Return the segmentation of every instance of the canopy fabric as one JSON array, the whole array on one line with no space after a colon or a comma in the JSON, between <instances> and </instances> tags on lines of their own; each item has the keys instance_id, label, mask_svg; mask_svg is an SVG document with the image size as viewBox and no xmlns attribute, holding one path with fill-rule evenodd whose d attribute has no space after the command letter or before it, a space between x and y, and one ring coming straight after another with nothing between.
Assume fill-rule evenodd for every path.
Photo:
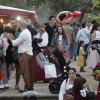
<instances>
[{"instance_id":1,"label":"canopy fabric","mask_svg":"<svg viewBox=\"0 0 100 100\"><path fill-rule=\"evenodd\" d=\"M22 16L26 16L33 17L37 16L35 14L35 11L30 11L22 9L15 8L6 6L0 6L0 14L9 15Z\"/></svg>"}]
</instances>

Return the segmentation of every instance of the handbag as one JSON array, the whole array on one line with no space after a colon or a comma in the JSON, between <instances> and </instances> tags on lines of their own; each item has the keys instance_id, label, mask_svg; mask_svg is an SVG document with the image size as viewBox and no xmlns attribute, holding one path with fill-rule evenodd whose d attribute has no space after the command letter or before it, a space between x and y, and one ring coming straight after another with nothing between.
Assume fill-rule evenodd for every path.
<instances>
[{"instance_id":1,"label":"handbag","mask_svg":"<svg viewBox=\"0 0 100 100\"><path fill-rule=\"evenodd\" d=\"M36 60L38 65L39 66L43 69L45 64L48 64L49 62L48 58L41 52L42 53L40 53L36 56Z\"/></svg>"},{"instance_id":2,"label":"handbag","mask_svg":"<svg viewBox=\"0 0 100 100\"><path fill-rule=\"evenodd\" d=\"M56 67L55 69L55 64L50 63L45 65L44 64L45 77L46 78L57 78Z\"/></svg>"},{"instance_id":3,"label":"handbag","mask_svg":"<svg viewBox=\"0 0 100 100\"><path fill-rule=\"evenodd\" d=\"M73 94L72 89L68 90L67 90L63 97L63 100L74 100L74 92Z\"/></svg>"}]
</instances>

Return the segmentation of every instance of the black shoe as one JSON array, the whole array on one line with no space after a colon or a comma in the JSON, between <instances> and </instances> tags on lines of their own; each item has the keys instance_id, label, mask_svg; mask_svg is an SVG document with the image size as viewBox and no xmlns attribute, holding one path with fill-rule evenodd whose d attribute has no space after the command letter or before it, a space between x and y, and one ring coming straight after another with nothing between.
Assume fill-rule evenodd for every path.
<instances>
[{"instance_id":1,"label":"black shoe","mask_svg":"<svg viewBox=\"0 0 100 100\"><path fill-rule=\"evenodd\" d=\"M24 92L28 90L26 90L22 89L17 92L22 93Z\"/></svg>"}]
</instances>

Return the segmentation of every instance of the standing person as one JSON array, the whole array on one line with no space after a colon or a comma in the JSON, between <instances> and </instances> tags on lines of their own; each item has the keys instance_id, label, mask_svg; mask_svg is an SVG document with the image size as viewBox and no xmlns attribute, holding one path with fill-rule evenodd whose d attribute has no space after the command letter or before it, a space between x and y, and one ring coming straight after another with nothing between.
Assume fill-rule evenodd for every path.
<instances>
[{"instance_id":1,"label":"standing person","mask_svg":"<svg viewBox=\"0 0 100 100\"><path fill-rule=\"evenodd\" d=\"M75 42L76 41L77 44L79 40L80 43L80 41L84 41L85 43L85 48L84 46L85 51L86 51L89 45L90 39L90 31L84 27L86 27L85 23L84 22L82 25L82 29L79 30L77 34L76 38ZM87 58L88 54L87 56L86 54L86 60Z\"/></svg>"},{"instance_id":2,"label":"standing person","mask_svg":"<svg viewBox=\"0 0 100 100\"><path fill-rule=\"evenodd\" d=\"M57 46L55 47L59 49L59 51L61 51L63 56L65 59L65 60L67 64L70 60L70 58L69 54L68 49L70 46L70 44L68 36L65 34L62 26L57 26L57 31L56 32L58 33L55 33L55 39L53 40L53 44Z\"/></svg>"},{"instance_id":3,"label":"standing person","mask_svg":"<svg viewBox=\"0 0 100 100\"><path fill-rule=\"evenodd\" d=\"M95 98L95 93L93 91L92 87L90 86L86 83L86 79L82 77L78 77L80 78L76 78L73 85L73 89L72 89L75 95L74 98L74 100L90 100ZM86 88L87 88L87 89L86 90ZM88 91L87 92L87 90L88 90Z\"/></svg>"},{"instance_id":4,"label":"standing person","mask_svg":"<svg viewBox=\"0 0 100 100\"><path fill-rule=\"evenodd\" d=\"M32 59L33 55L32 50L32 40L30 31L27 29L27 22L24 20L20 20L19 22L19 26L21 30L21 32L17 39L13 40L11 35L7 34L4 35L11 41L11 42L13 46L18 46L19 61L21 72L23 76L25 84L24 86L24 90L25 90L23 94L23 95L27 95L29 93L34 91L32 91L33 89L33 85L34 81L33 83L32 67Z\"/></svg>"},{"instance_id":5,"label":"standing person","mask_svg":"<svg viewBox=\"0 0 100 100\"><path fill-rule=\"evenodd\" d=\"M75 37L73 29L68 25L70 24L65 22L64 25L63 29L64 31L68 36L70 42L70 46L68 50L70 55L70 59L73 60L73 54L74 56L73 52L74 54L74 49Z\"/></svg>"},{"instance_id":6,"label":"standing person","mask_svg":"<svg viewBox=\"0 0 100 100\"><path fill-rule=\"evenodd\" d=\"M1 83L2 83L1 87L4 88L2 87L6 88L9 88L7 75L7 71L5 59L6 55L6 51L8 47L9 43L8 45L7 39L4 35L4 29L2 25L0 28L0 35L1 33L0 39L2 44L0 44L1 47L2 45L3 57L4 55L3 59L4 58L2 69L3 68L4 77L3 78Z\"/></svg>"},{"instance_id":7,"label":"standing person","mask_svg":"<svg viewBox=\"0 0 100 100\"><path fill-rule=\"evenodd\" d=\"M69 78L64 80L61 85L59 95L59 100L64 100L64 94L66 94L69 89L70 91L73 87L74 82L76 77L76 72L75 68L70 68L68 72ZM72 98L71 100L73 100ZM67 100L67 99L66 98L66 100Z\"/></svg>"},{"instance_id":8,"label":"standing person","mask_svg":"<svg viewBox=\"0 0 100 100\"><path fill-rule=\"evenodd\" d=\"M98 62L94 69L95 77L93 78L97 81L99 81L97 92L97 100L100 100L100 62Z\"/></svg>"},{"instance_id":9,"label":"standing person","mask_svg":"<svg viewBox=\"0 0 100 100\"><path fill-rule=\"evenodd\" d=\"M84 68L87 64L86 59L85 57L86 53L84 49L85 44L84 41L80 41L80 48L79 53L79 57L77 61L77 66L81 67L80 68L80 72L85 72Z\"/></svg>"},{"instance_id":10,"label":"standing person","mask_svg":"<svg viewBox=\"0 0 100 100\"><path fill-rule=\"evenodd\" d=\"M79 30L78 26L77 28L77 24L76 20L73 20L72 25L73 26L71 26L73 30L75 35L75 40L76 38L76 36ZM76 60L77 54L78 43L75 43L74 46L74 60Z\"/></svg>"},{"instance_id":11,"label":"standing person","mask_svg":"<svg viewBox=\"0 0 100 100\"><path fill-rule=\"evenodd\" d=\"M27 24L27 28L31 33L32 41L33 53L34 56L36 49L36 42L35 44L34 39L33 36L36 35L37 35L37 33L34 27L32 27L32 23L30 19L26 19Z\"/></svg>"},{"instance_id":12,"label":"standing person","mask_svg":"<svg viewBox=\"0 0 100 100\"><path fill-rule=\"evenodd\" d=\"M43 48L44 49L48 52L48 46L47 48L48 42L48 35L44 28L38 23L36 25L35 23L35 28L38 33L34 38L40 38L43 40L39 43L37 43L37 44L39 48ZM34 81L45 81L43 82L49 81L45 79L45 74L43 69L41 67L40 69L40 65L39 67L36 61L36 57L38 53L38 48L37 51L36 50L35 54L32 64L33 73L33 77Z\"/></svg>"},{"instance_id":13,"label":"standing person","mask_svg":"<svg viewBox=\"0 0 100 100\"><path fill-rule=\"evenodd\" d=\"M47 24L45 29L48 34L49 39L48 46L49 47L52 41L52 40L54 33L55 29L56 31L56 21L55 16L50 16L49 19L49 24Z\"/></svg>"},{"instance_id":14,"label":"standing person","mask_svg":"<svg viewBox=\"0 0 100 100\"><path fill-rule=\"evenodd\" d=\"M15 64L16 72L16 79L15 90L19 90L20 89L19 85L20 77L20 67L18 59L18 46L13 46L11 42L8 40L9 41L9 45L7 51L6 50L7 55L6 59L7 67L7 75L9 80L9 67L13 62ZM11 27L11 32L9 32L10 28L10 27L7 27L5 30L5 32L11 33L13 34L15 40L16 37L17 39L20 33L20 31L17 20L15 18L11 18L10 21Z\"/></svg>"},{"instance_id":15,"label":"standing person","mask_svg":"<svg viewBox=\"0 0 100 100\"><path fill-rule=\"evenodd\" d=\"M93 41L91 42L91 48L90 48L89 67L92 68L92 76L94 76L94 69L98 62L100 62L100 53L98 52L98 50L96 50L96 48L100 48L100 30L99 29L100 29L100 25L98 23L96 23L93 26L92 30L91 30L91 40ZM95 47L97 47L95 48Z\"/></svg>"}]
</instances>

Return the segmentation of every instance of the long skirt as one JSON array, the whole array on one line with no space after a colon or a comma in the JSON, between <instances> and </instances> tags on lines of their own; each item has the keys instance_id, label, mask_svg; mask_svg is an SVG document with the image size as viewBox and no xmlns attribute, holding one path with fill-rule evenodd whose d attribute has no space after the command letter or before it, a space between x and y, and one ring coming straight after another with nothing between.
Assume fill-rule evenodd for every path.
<instances>
[{"instance_id":1,"label":"long skirt","mask_svg":"<svg viewBox=\"0 0 100 100\"><path fill-rule=\"evenodd\" d=\"M39 67L36 60L36 57L38 53L36 52L32 63L33 77L34 81L50 81L52 79L45 79L45 73L43 69L41 67L40 69L40 65ZM49 53L48 48L48 47L43 48Z\"/></svg>"},{"instance_id":2,"label":"long skirt","mask_svg":"<svg viewBox=\"0 0 100 100\"><path fill-rule=\"evenodd\" d=\"M93 69L94 69L98 62L100 62L100 54L98 54L97 50L94 50L90 49L90 53L89 62L89 67Z\"/></svg>"}]
</instances>

